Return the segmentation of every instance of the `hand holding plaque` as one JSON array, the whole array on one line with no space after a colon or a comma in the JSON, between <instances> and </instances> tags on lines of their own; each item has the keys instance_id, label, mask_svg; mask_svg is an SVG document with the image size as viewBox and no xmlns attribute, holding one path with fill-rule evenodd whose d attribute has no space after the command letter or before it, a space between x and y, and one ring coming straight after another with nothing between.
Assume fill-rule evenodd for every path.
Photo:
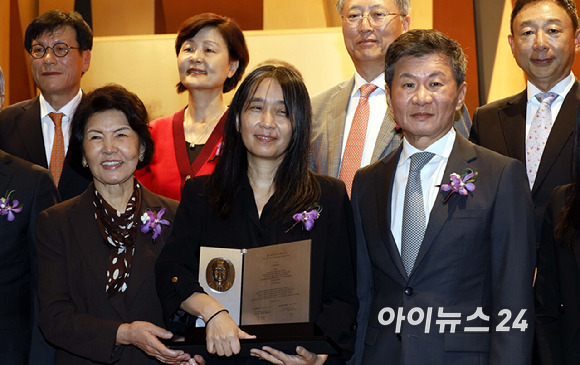
<instances>
[{"instance_id":1,"label":"hand holding plaque","mask_svg":"<svg viewBox=\"0 0 580 365\"><path fill-rule=\"evenodd\" d=\"M329 341L313 323L309 323L310 277L310 262L311 240L306 240L249 249L237 249L206 247L201 247L200 252L199 280L206 293L226 308L232 320L241 327L239 334L242 356L250 356L250 349L260 349L264 346L270 346L273 352L259 352L266 358L273 356L302 356L285 354L293 353L298 345L308 348L304 354L327 353L337 353ZM227 355L238 351L240 345L227 342L223 348L215 345L213 333L222 333L224 324L228 327L229 318L225 315L219 314L209 322L207 332L202 328L194 328L187 334L185 343L171 345L193 353L204 352L207 336L207 348L209 352ZM200 319L198 325L205 325Z\"/></svg>"}]
</instances>

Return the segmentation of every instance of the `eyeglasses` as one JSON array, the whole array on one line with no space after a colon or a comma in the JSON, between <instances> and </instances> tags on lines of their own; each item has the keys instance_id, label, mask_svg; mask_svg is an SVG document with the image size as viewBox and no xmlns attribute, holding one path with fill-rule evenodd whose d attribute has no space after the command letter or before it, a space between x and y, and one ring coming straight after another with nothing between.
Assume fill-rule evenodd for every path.
<instances>
[{"instance_id":1,"label":"eyeglasses","mask_svg":"<svg viewBox=\"0 0 580 365\"><path fill-rule=\"evenodd\" d=\"M344 22L351 28L357 28L361 25L363 18L366 18L371 26L376 28L381 27L387 24L388 17L392 15L398 16L402 15L399 13L395 13L387 12L383 10L374 10L364 16L362 13L354 12L350 13L345 16L341 16Z\"/></svg>"},{"instance_id":2,"label":"eyeglasses","mask_svg":"<svg viewBox=\"0 0 580 365\"><path fill-rule=\"evenodd\" d=\"M46 47L40 44L36 44L32 46L29 52L34 59L40 59L44 57L48 49L52 49L53 53L56 57L64 57L68 54L70 49L81 49L78 47L72 47L65 43L56 43L51 47Z\"/></svg>"}]
</instances>

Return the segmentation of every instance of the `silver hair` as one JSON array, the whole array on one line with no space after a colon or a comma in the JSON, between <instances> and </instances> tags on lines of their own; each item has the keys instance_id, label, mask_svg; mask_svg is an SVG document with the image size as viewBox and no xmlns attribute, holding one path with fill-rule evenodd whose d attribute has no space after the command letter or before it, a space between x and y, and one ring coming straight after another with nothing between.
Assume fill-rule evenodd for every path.
<instances>
[{"instance_id":1,"label":"silver hair","mask_svg":"<svg viewBox=\"0 0 580 365\"><path fill-rule=\"evenodd\" d=\"M409 15L411 5L410 2L412 0L393 0L395 4L398 8L400 14L404 16ZM342 11L344 6L345 0L337 0L336 4L336 8L339 14L342 14Z\"/></svg>"}]
</instances>

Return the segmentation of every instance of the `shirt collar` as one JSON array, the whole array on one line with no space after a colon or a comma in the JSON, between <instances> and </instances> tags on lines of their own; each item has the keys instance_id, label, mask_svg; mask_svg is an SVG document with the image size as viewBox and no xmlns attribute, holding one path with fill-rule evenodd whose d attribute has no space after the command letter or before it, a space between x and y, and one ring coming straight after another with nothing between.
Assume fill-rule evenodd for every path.
<instances>
[{"instance_id":1,"label":"shirt collar","mask_svg":"<svg viewBox=\"0 0 580 365\"><path fill-rule=\"evenodd\" d=\"M564 97L569 91L572 87L575 81L575 76L571 70L570 74L559 82L551 89L548 91L558 94L559 97ZM542 93L542 91L529 81L527 81L527 98L528 102L531 100L538 100L534 97L539 93Z\"/></svg>"},{"instance_id":2,"label":"shirt collar","mask_svg":"<svg viewBox=\"0 0 580 365\"><path fill-rule=\"evenodd\" d=\"M47 116L51 112L57 112L64 113L65 116L69 117L73 114L81 100L82 96L82 89L79 89L78 93L64 106L60 110L56 110L47 102L42 93L41 93L39 97L40 107L40 113L41 119Z\"/></svg>"},{"instance_id":3,"label":"shirt collar","mask_svg":"<svg viewBox=\"0 0 580 365\"><path fill-rule=\"evenodd\" d=\"M360 96L360 90L359 90L362 85L369 83L356 72L355 73L354 80L355 82L353 90L351 92L351 98L355 96ZM378 91L378 89L382 90L383 94L385 92L385 88L384 73L383 72L370 82L370 83L376 85Z\"/></svg>"},{"instance_id":4,"label":"shirt collar","mask_svg":"<svg viewBox=\"0 0 580 365\"><path fill-rule=\"evenodd\" d=\"M456 133L454 128L451 128L445 135L433 143L429 146L423 151L416 148L409 143L405 137L403 140L403 146L401 155L398 164L399 166L405 163L407 159L411 157L414 153L423 152L430 152L438 156L443 158L448 159L451 153L456 137Z\"/></svg>"}]
</instances>

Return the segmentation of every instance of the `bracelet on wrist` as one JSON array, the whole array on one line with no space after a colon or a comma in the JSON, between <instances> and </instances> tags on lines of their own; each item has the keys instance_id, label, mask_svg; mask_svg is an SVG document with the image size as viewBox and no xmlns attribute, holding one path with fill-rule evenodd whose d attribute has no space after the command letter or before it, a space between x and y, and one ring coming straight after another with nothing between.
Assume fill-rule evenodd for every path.
<instances>
[{"instance_id":1,"label":"bracelet on wrist","mask_svg":"<svg viewBox=\"0 0 580 365\"><path fill-rule=\"evenodd\" d=\"M210 317L205 323L206 327L210 321L219 314L223 312L227 312L229 315L229 311L228 310L224 308L224 309L219 310Z\"/></svg>"}]
</instances>

